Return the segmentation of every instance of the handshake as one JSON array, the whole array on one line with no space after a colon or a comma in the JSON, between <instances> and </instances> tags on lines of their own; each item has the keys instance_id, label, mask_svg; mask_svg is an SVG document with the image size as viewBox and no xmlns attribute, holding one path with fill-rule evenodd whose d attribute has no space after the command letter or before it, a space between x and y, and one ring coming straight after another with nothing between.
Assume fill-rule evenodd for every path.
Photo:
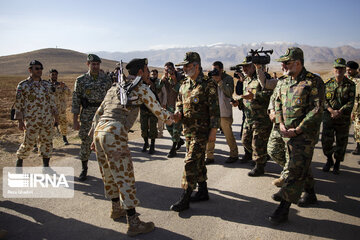
<instances>
[{"instance_id":1,"label":"handshake","mask_svg":"<svg viewBox=\"0 0 360 240\"><path fill-rule=\"evenodd\" d=\"M182 117L182 114L179 112L175 112L177 113L171 114L172 115L168 118L170 119L167 119L165 123L168 125L173 125L171 124L176 123L180 121Z\"/></svg>"}]
</instances>

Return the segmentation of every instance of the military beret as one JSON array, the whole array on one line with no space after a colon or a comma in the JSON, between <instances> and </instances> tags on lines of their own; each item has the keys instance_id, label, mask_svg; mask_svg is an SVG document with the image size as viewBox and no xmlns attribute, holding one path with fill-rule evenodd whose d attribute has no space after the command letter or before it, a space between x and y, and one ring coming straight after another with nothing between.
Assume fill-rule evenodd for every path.
<instances>
[{"instance_id":1,"label":"military beret","mask_svg":"<svg viewBox=\"0 0 360 240\"><path fill-rule=\"evenodd\" d=\"M58 73L59 72L55 69L51 69L50 68L49 73L53 73L54 72Z\"/></svg>"},{"instance_id":2,"label":"military beret","mask_svg":"<svg viewBox=\"0 0 360 240\"><path fill-rule=\"evenodd\" d=\"M199 54L196 52L187 52L184 58L184 61L181 62L175 65L176 66L181 66L191 63L196 62L201 63L201 60Z\"/></svg>"},{"instance_id":3,"label":"military beret","mask_svg":"<svg viewBox=\"0 0 360 240\"><path fill-rule=\"evenodd\" d=\"M342 58L339 58L335 59L335 60L333 64L333 67L336 68L345 68L346 66L346 60Z\"/></svg>"},{"instance_id":4,"label":"military beret","mask_svg":"<svg viewBox=\"0 0 360 240\"><path fill-rule=\"evenodd\" d=\"M246 56L242 62L243 63L238 64L237 67L238 65L241 66L247 65L252 63L252 57L250 56Z\"/></svg>"},{"instance_id":5,"label":"military beret","mask_svg":"<svg viewBox=\"0 0 360 240\"><path fill-rule=\"evenodd\" d=\"M346 67L348 67L352 69L357 70L359 68L359 64L357 62L353 61L348 61L346 65Z\"/></svg>"},{"instance_id":6,"label":"military beret","mask_svg":"<svg viewBox=\"0 0 360 240\"><path fill-rule=\"evenodd\" d=\"M88 54L87 59L88 62L97 62L101 63L101 61L100 57L96 56L98 55L92 54Z\"/></svg>"},{"instance_id":7,"label":"military beret","mask_svg":"<svg viewBox=\"0 0 360 240\"><path fill-rule=\"evenodd\" d=\"M279 57L281 58L277 59L275 60L279 62L284 62L292 60L304 60L304 55L302 49L301 49L297 47L291 47L293 48L288 48L285 54Z\"/></svg>"},{"instance_id":8,"label":"military beret","mask_svg":"<svg viewBox=\"0 0 360 240\"><path fill-rule=\"evenodd\" d=\"M126 69L140 68L140 69L144 67L143 66L148 64L148 59L146 58L138 59L140 58L136 58L132 59L126 66Z\"/></svg>"},{"instance_id":9,"label":"military beret","mask_svg":"<svg viewBox=\"0 0 360 240\"><path fill-rule=\"evenodd\" d=\"M39 65L40 65L42 69L43 67L42 63L37 60L32 60L29 64L29 66L27 67L32 68L32 66Z\"/></svg>"}]
</instances>

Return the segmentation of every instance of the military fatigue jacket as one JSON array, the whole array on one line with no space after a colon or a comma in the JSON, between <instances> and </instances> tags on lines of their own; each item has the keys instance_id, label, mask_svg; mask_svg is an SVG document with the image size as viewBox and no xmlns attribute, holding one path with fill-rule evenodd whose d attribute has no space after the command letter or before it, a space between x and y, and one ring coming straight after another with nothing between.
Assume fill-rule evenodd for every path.
<instances>
[{"instance_id":1,"label":"military fatigue jacket","mask_svg":"<svg viewBox=\"0 0 360 240\"><path fill-rule=\"evenodd\" d=\"M167 100L166 105L169 110L174 111L175 111L176 103L178 96L180 87L183 81L183 77L180 73L176 72L176 84L173 79L169 78L164 81L161 81L157 82L157 86L156 84L157 89L161 89L164 86L166 90L167 94Z\"/></svg>"},{"instance_id":2,"label":"military fatigue jacket","mask_svg":"<svg viewBox=\"0 0 360 240\"><path fill-rule=\"evenodd\" d=\"M77 78L75 82L72 103L72 113L76 114L80 114L80 122L91 122L97 109L100 105L104 98L108 89L112 86L112 80L105 74L99 71L99 75L95 78L91 75L89 70L87 73L82 75ZM82 102L88 102L89 106L82 105Z\"/></svg>"},{"instance_id":3,"label":"military fatigue jacket","mask_svg":"<svg viewBox=\"0 0 360 240\"><path fill-rule=\"evenodd\" d=\"M220 115L218 99L217 86L215 82L207 77L200 73L195 81L187 77L180 88L175 112L179 112L182 114L182 118L185 136L208 136L211 128L220 128Z\"/></svg>"},{"instance_id":4,"label":"military fatigue jacket","mask_svg":"<svg viewBox=\"0 0 360 240\"><path fill-rule=\"evenodd\" d=\"M53 92L55 90L54 94L55 96L55 101L57 109L59 113L59 114L63 114L67 111L66 110L67 97L70 96L71 92L70 90L64 83L60 82L55 82L55 83L50 80L48 81L52 84L52 88Z\"/></svg>"},{"instance_id":5,"label":"military fatigue jacket","mask_svg":"<svg viewBox=\"0 0 360 240\"><path fill-rule=\"evenodd\" d=\"M52 122L54 118L53 117L58 114L55 102L55 98L51 83L45 80L35 81L30 77L18 83L17 89L16 98L14 106L15 112L15 119L30 121L37 119L37 120L41 119L44 124Z\"/></svg>"},{"instance_id":6,"label":"military fatigue jacket","mask_svg":"<svg viewBox=\"0 0 360 240\"><path fill-rule=\"evenodd\" d=\"M287 129L292 128L300 127L304 133L316 136L319 130L322 119L324 104L324 98L325 92L324 87L324 83L320 77L308 72L304 67L296 79L291 79L291 77L286 78L279 88L278 95L275 102L276 121L284 124Z\"/></svg>"},{"instance_id":7,"label":"military fatigue jacket","mask_svg":"<svg viewBox=\"0 0 360 240\"><path fill-rule=\"evenodd\" d=\"M334 77L327 80L325 84L325 113L330 114L326 108L330 107L335 110L341 110L342 114L340 118L335 120L339 120L339 121L348 119L350 116L353 108L355 96L355 83L349 79L345 77L343 79L339 84Z\"/></svg>"}]
</instances>

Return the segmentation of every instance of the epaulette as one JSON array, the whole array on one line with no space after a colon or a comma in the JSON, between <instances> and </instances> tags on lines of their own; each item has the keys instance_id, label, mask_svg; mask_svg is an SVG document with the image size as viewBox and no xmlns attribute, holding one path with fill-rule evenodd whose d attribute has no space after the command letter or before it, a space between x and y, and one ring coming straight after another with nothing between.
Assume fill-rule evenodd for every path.
<instances>
[{"instance_id":1,"label":"epaulette","mask_svg":"<svg viewBox=\"0 0 360 240\"><path fill-rule=\"evenodd\" d=\"M30 79L26 79L21 81L20 81L18 85L19 85L19 86L24 84L28 82L29 80Z\"/></svg>"},{"instance_id":2,"label":"epaulette","mask_svg":"<svg viewBox=\"0 0 360 240\"><path fill-rule=\"evenodd\" d=\"M289 76L287 75L283 75L280 77L278 78L282 80L283 79L285 79Z\"/></svg>"},{"instance_id":3,"label":"epaulette","mask_svg":"<svg viewBox=\"0 0 360 240\"><path fill-rule=\"evenodd\" d=\"M328 83L332 81L333 79L334 78L329 78L324 82L327 83Z\"/></svg>"},{"instance_id":4,"label":"epaulette","mask_svg":"<svg viewBox=\"0 0 360 240\"><path fill-rule=\"evenodd\" d=\"M313 73L309 72L307 72L306 76L307 78L311 78L311 79L315 77L315 75Z\"/></svg>"}]
</instances>

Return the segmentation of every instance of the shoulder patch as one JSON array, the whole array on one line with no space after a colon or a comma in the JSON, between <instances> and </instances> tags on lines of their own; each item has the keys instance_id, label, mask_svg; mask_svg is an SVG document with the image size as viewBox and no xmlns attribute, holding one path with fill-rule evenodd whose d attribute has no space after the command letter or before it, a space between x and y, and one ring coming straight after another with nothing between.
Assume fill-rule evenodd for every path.
<instances>
[{"instance_id":1,"label":"shoulder patch","mask_svg":"<svg viewBox=\"0 0 360 240\"><path fill-rule=\"evenodd\" d=\"M310 72L309 71L306 75L306 77L311 78L315 77L313 76L315 75Z\"/></svg>"}]
</instances>

